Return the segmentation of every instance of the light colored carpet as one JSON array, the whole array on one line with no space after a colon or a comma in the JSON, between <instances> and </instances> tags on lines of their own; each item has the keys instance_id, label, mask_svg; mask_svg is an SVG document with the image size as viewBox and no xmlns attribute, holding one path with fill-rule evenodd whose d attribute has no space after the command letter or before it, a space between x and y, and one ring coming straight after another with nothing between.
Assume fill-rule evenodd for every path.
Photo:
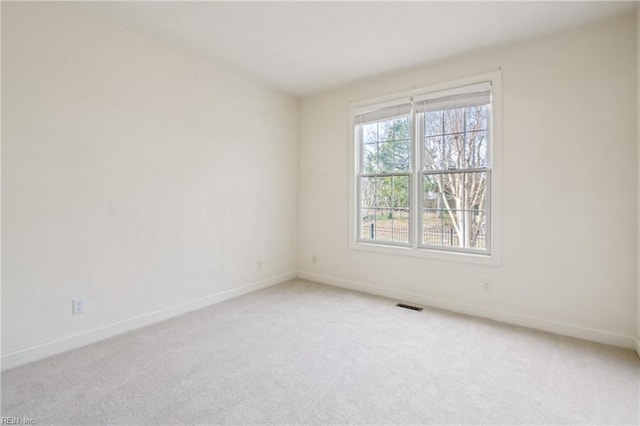
<instances>
[{"instance_id":1,"label":"light colored carpet","mask_svg":"<svg viewBox=\"0 0 640 426\"><path fill-rule=\"evenodd\" d=\"M631 351L539 332L432 309L416 312L395 307L395 301L299 280L294 280L115 338L2 373L2 416L33 417L38 424L270 424L419 424L638 424L640 407L640 359Z\"/></svg>"}]
</instances>

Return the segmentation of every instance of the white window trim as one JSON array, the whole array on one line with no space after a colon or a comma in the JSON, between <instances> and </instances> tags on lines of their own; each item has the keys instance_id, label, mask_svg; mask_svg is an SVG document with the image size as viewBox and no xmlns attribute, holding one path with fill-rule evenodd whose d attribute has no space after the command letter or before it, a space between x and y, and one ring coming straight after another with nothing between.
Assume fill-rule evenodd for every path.
<instances>
[{"instance_id":1,"label":"white window trim","mask_svg":"<svg viewBox=\"0 0 640 426\"><path fill-rule=\"evenodd\" d=\"M494 266L500 265L502 257L502 214L501 210L502 168L502 95L501 72L495 71L484 74L385 96L350 103L349 120L349 245L350 249L378 253L418 257L439 260ZM358 168L357 145L355 141L354 126L355 113L380 104L392 104L408 97L428 96L429 93L453 89L487 81L491 82L492 88L491 140L490 153L492 161L491 169L490 230L491 250L490 254L449 251L420 247L416 244L412 247L363 242L358 240L358 217L356 213L359 194L356 190ZM418 189L412 184L411 207L413 228L418 225L413 216L417 216ZM418 173L416 160L415 157L413 173ZM412 144L415 140L412 133ZM414 125L411 132L415 131Z\"/></svg>"}]
</instances>

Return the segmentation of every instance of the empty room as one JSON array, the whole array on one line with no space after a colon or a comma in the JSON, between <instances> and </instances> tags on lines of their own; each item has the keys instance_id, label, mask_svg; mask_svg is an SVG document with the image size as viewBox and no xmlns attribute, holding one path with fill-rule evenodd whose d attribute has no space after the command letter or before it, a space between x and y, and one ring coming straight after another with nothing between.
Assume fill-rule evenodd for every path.
<instances>
[{"instance_id":1,"label":"empty room","mask_svg":"<svg viewBox=\"0 0 640 426\"><path fill-rule=\"evenodd\" d=\"M1 1L1 232L1 423L17 425L354 424L640 424L640 9L635 1L571 2L244 2L37 2Z\"/></svg>"}]
</instances>

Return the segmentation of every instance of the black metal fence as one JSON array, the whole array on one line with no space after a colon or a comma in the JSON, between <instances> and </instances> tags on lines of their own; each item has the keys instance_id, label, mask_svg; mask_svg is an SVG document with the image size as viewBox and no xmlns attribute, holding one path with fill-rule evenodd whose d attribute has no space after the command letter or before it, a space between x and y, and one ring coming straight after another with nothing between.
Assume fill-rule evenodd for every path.
<instances>
[{"instance_id":1,"label":"black metal fence","mask_svg":"<svg viewBox=\"0 0 640 426\"><path fill-rule=\"evenodd\" d=\"M397 221L398 222L385 221L383 222L372 222L363 224L362 238L381 241L404 242L409 242L409 227L407 222ZM422 244L431 245L453 247L460 247L459 236L454 227L435 227L424 227L422 234ZM480 234L471 242L471 246L475 248L485 248L486 240L485 235Z\"/></svg>"},{"instance_id":2,"label":"black metal fence","mask_svg":"<svg viewBox=\"0 0 640 426\"><path fill-rule=\"evenodd\" d=\"M362 234L363 238L367 238L373 240L380 240L398 242L409 242L409 230L407 222L392 222L384 221L386 222L378 223L372 222L367 224L363 224L363 232Z\"/></svg>"}]
</instances>

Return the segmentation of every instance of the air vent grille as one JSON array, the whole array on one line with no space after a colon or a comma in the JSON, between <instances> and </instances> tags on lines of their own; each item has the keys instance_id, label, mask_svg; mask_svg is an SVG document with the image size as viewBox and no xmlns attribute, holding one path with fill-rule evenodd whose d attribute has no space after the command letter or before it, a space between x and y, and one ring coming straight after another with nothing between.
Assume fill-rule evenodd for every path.
<instances>
[{"instance_id":1,"label":"air vent grille","mask_svg":"<svg viewBox=\"0 0 640 426\"><path fill-rule=\"evenodd\" d=\"M424 309L421 307L419 307L401 303L399 303L395 306L411 310L417 311L421 311Z\"/></svg>"}]
</instances>

